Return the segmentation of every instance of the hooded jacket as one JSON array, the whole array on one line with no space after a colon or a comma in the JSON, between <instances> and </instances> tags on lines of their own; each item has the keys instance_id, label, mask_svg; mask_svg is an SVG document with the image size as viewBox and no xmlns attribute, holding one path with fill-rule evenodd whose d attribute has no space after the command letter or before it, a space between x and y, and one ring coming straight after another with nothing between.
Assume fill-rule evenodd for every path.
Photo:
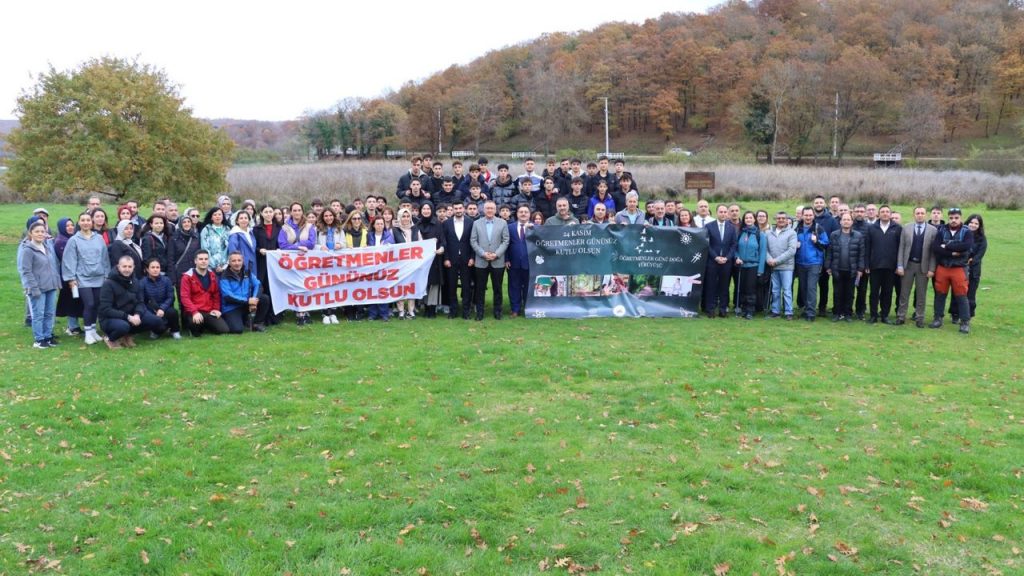
<instances>
[{"instance_id":1,"label":"hooded jacket","mask_svg":"<svg viewBox=\"0 0 1024 576\"><path fill-rule=\"evenodd\" d=\"M40 296L42 292L58 290L61 283L54 246L51 240L44 241L42 246L37 245L26 238L20 243L18 262L22 285L26 293L34 298Z\"/></svg>"},{"instance_id":2,"label":"hooded jacket","mask_svg":"<svg viewBox=\"0 0 1024 576\"><path fill-rule=\"evenodd\" d=\"M145 313L145 308L142 292L135 276L125 277L116 270L113 270L101 288L98 309L98 319L103 320L127 320L129 315Z\"/></svg>"}]
</instances>

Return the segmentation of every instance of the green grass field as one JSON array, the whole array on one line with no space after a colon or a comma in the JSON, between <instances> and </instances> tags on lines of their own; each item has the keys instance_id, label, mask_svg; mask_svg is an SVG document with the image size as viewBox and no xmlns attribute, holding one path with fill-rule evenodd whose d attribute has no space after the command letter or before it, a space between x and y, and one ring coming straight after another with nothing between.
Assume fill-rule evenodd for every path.
<instances>
[{"instance_id":1,"label":"green grass field","mask_svg":"<svg viewBox=\"0 0 1024 576\"><path fill-rule=\"evenodd\" d=\"M15 242L31 206L0 207L0 361L4 371L0 412L0 575L50 571L71 574L581 574L1019 574L1024 572L1024 450L1022 246L1017 212L985 212L990 242L973 333L878 325L726 320L437 320L278 327L263 335L142 342L135 350L112 351L68 338L55 350L32 350L14 260ZM73 207L57 207L53 215L78 213Z\"/></svg>"}]
</instances>

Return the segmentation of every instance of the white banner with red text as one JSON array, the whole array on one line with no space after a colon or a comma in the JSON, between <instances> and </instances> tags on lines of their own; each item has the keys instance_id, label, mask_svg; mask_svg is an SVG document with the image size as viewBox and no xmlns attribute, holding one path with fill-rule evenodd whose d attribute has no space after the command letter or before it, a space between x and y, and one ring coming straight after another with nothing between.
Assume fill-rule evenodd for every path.
<instances>
[{"instance_id":1,"label":"white banner with red text","mask_svg":"<svg viewBox=\"0 0 1024 576\"><path fill-rule=\"evenodd\" d=\"M429 272L435 256L436 241L432 239L416 242L331 251L267 251L269 287L275 314L285 310L306 311L357 305L384 304L401 300L422 298L427 293Z\"/></svg>"}]
</instances>

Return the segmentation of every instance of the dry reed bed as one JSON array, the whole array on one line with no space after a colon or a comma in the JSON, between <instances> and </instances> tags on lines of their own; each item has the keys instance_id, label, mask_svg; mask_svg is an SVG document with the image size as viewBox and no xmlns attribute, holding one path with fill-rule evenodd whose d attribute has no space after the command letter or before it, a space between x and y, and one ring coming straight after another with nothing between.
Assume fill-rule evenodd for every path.
<instances>
[{"instance_id":1,"label":"dry reed bed","mask_svg":"<svg viewBox=\"0 0 1024 576\"><path fill-rule=\"evenodd\" d=\"M1024 205L1024 177L1017 175L1002 176L990 173L964 170L936 171L913 169L831 168L752 165L724 165L696 170L715 170L717 189L706 194L711 200L805 200L819 193L826 196L837 194L849 201L872 201L899 204L986 205L991 208L1017 209ZM393 196L397 179L409 167L405 161L357 161L351 160L310 164L240 166L230 169L228 176L233 193L239 197L279 203L294 199L307 201L317 196L327 200L335 197L345 200L372 193ZM637 164L629 166L646 197L672 196L682 190L683 175L688 167L680 164ZM513 175L521 172L521 165L517 162L513 165Z\"/></svg>"}]
</instances>

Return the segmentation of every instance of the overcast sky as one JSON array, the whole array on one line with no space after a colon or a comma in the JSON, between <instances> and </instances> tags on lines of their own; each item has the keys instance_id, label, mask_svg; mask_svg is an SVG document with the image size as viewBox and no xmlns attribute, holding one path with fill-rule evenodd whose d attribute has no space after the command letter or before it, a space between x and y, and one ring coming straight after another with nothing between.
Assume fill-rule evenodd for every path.
<instances>
[{"instance_id":1,"label":"overcast sky","mask_svg":"<svg viewBox=\"0 0 1024 576\"><path fill-rule=\"evenodd\" d=\"M408 80L420 80L453 64L465 64L489 51L522 42L547 32L589 29L613 19L639 23L667 12L702 12L724 0L633 0L607 3L613 9L599 9L601 2L521 0L500 3L436 0L423 2L320 0L268 4L217 0L164 2L101 0L51 0L47 2L18 0L0 7L0 119L13 119L17 96L51 65L59 70L73 69L90 58L105 56L133 58L163 69L172 81L180 85L187 103L198 117L279 120L295 119L307 110L323 109L348 96L374 97L398 88Z\"/></svg>"}]
</instances>

